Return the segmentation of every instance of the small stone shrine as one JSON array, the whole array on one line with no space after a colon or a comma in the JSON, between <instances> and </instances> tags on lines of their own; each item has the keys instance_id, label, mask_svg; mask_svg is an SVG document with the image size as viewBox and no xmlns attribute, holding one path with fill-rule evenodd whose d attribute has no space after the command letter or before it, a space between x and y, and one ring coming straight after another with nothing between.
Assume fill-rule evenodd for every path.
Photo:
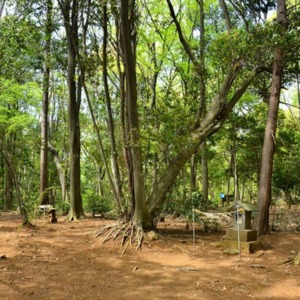
<instances>
[{"instance_id":1,"label":"small stone shrine","mask_svg":"<svg viewBox=\"0 0 300 300\"><path fill-rule=\"evenodd\" d=\"M251 229L251 220L252 212L257 210L255 206L250 203L237 201L231 206L228 209L229 212L232 212L233 220L233 226L226 229L226 235L223 240L222 245L227 248L239 250L243 252L251 253L256 251L259 244L257 240L257 231Z\"/></svg>"}]
</instances>

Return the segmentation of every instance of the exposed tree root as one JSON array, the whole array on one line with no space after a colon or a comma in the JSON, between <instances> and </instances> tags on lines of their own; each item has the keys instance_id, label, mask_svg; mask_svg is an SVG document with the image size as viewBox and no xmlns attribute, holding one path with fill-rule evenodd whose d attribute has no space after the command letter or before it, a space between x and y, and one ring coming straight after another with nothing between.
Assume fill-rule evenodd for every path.
<instances>
[{"instance_id":1,"label":"exposed tree root","mask_svg":"<svg viewBox=\"0 0 300 300\"><path fill-rule=\"evenodd\" d=\"M144 236L144 230L139 226L129 223L114 223L116 224L111 224L104 227L97 231L95 235L96 238L103 235L102 244L110 240L113 241L120 241L120 245L124 248L122 255L125 253L128 247L136 246L136 249L141 249Z\"/></svg>"},{"instance_id":2,"label":"exposed tree root","mask_svg":"<svg viewBox=\"0 0 300 300\"><path fill-rule=\"evenodd\" d=\"M86 216L83 214L79 215L81 216L77 216L73 214L71 214L70 213L66 216L65 221L76 222L77 222L82 219L86 219Z\"/></svg>"},{"instance_id":3,"label":"exposed tree root","mask_svg":"<svg viewBox=\"0 0 300 300\"><path fill-rule=\"evenodd\" d=\"M24 222L20 225L24 228L32 229L36 227L35 225L28 221Z\"/></svg>"}]
</instances>

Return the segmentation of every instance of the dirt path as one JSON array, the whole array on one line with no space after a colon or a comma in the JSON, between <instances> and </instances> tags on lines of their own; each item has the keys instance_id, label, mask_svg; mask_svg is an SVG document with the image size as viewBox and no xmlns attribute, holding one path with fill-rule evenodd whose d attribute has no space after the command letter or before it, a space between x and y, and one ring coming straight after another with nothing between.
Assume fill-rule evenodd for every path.
<instances>
[{"instance_id":1,"label":"dirt path","mask_svg":"<svg viewBox=\"0 0 300 300\"><path fill-rule=\"evenodd\" d=\"M139 299L143 300L166 299L300 299L300 266L288 265L280 265L292 254L300 251L300 233L277 233L263 238L264 249L254 254L244 254L240 257L223 255L221 248L215 247L215 243L221 239L223 233L204 234L200 231L196 232L196 243L193 247L191 231L185 231L183 223L176 223L170 220L160 224L161 237L157 240L145 245L141 251L128 250L122 257L122 251L118 244L107 243L101 246L101 238L94 239L91 233L112 221L88 219L76 223L62 222L62 218L58 224L50 224L38 221L34 229L21 228L18 217L1 213L0 218L0 277L0 299L12 300L17 299L23 300L52 299L58 300L73 299L87 300L94 299Z\"/></svg>"}]
</instances>

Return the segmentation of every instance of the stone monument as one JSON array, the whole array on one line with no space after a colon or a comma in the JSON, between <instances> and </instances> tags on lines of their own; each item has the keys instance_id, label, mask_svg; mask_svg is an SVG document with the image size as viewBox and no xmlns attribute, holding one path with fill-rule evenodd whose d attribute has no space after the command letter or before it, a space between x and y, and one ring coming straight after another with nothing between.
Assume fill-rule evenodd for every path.
<instances>
[{"instance_id":1,"label":"stone monument","mask_svg":"<svg viewBox=\"0 0 300 300\"><path fill-rule=\"evenodd\" d=\"M251 221L252 213L257 210L255 206L250 203L237 201L227 209L232 213L233 219L233 226L226 229L226 234L223 241L222 240L222 245L226 248L239 250L241 252L245 252L250 253L254 252L258 249L259 245L257 238L257 231L251 229Z\"/></svg>"}]
</instances>

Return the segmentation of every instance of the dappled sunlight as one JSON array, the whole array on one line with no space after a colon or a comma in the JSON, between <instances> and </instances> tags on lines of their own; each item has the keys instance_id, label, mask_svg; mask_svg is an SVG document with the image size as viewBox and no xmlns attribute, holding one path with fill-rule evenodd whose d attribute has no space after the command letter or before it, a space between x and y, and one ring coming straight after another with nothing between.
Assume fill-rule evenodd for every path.
<instances>
[{"instance_id":1,"label":"dappled sunlight","mask_svg":"<svg viewBox=\"0 0 300 300\"><path fill-rule=\"evenodd\" d=\"M200 229L196 230L196 240L194 245L190 230L186 230L183 223L168 219L166 229L163 223L159 224L159 240L145 242L140 251L130 247L122 256L123 251L120 242L109 242L102 244L101 239L94 237L95 230L113 222L101 219L86 219L79 222L63 222L62 217L57 224L37 222L35 229L19 228L19 220L2 220L0 215L0 226L2 241L0 248L0 255L7 255L6 259L0 260L1 274L0 289L5 299L65 299L69 298L82 299L158 299L230 299L262 299L282 295L282 299L294 299L299 291L299 278L298 266L280 264L288 258L292 250L300 248L299 233L277 233L263 238L264 242L273 246L253 254L242 253L240 257L225 255L218 244L224 232L203 233ZM286 287L282 291L282 283Z\"/></svg>"}]
</instances>

